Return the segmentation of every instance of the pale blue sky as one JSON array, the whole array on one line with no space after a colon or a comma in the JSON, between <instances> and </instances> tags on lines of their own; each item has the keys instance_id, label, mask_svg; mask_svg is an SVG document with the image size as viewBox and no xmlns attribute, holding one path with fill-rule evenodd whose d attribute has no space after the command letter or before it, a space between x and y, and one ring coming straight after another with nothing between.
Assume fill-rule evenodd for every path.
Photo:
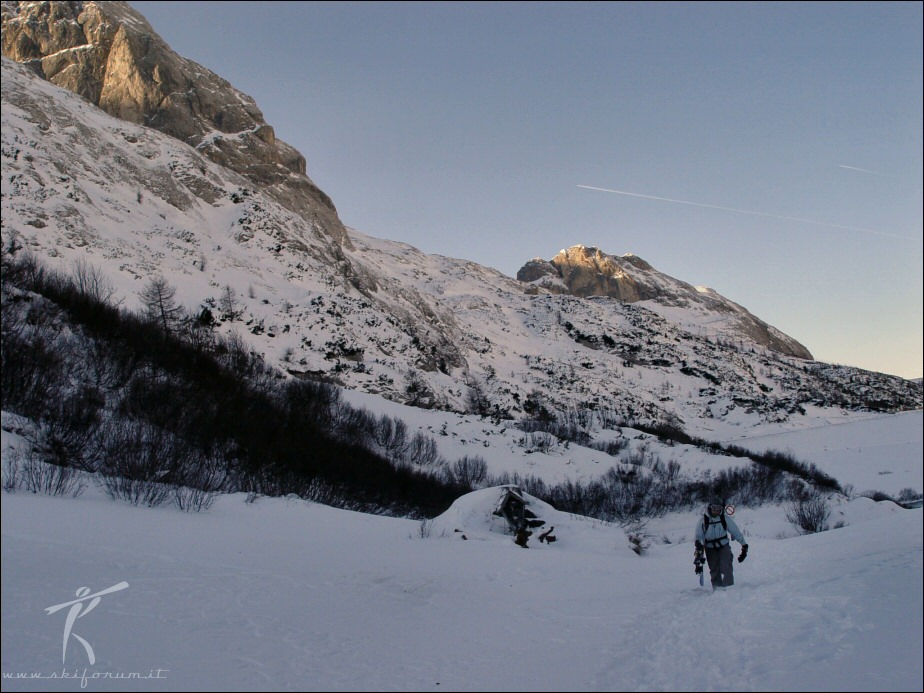
<instances>
[{"instance_id":1,"label":"pale blue sky","mask_svg":"<svg viewBox=\"0 0 924 693\"><path fill-rule=\"evenodd\" d=\"M689 283L709 286L805 344L818 359L911 377L924 375L922 364L922 203L922 3L486 3L132 2L175 51L208 67L254 98L278 136L304 153L311 178L332 197L344 222L366 234L408 243L426 252L473 260L513 276L526 261L581 242L613 254L636 253L658 269ZM709 207L589 190L579 184L695 203Z\"/></svg>"}]
</instances>

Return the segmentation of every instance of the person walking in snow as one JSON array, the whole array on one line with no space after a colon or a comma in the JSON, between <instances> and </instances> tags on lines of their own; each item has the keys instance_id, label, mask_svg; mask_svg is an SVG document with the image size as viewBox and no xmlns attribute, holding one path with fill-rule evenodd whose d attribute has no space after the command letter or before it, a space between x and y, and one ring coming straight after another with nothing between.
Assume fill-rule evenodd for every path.
<instances>
[{"instance_id":1,"label":"person walking in snow","mask_svg":"<svg viewBox=\"0 0 924 693\"><path fill-rule=\"evenodd\" d=\"M695 546L696 556L694 561L697 573L702 570L701 557L704 550L710 573L711 583L714 591L734 585L733 570L733 558L729 536L741 545L741 551L738 557L738 563L745 561L748 551L748 544L734 520L726 512L725 502L717 499L710 502L702 519L697 525L695 535Z\"/></svg>"}]
</instances>

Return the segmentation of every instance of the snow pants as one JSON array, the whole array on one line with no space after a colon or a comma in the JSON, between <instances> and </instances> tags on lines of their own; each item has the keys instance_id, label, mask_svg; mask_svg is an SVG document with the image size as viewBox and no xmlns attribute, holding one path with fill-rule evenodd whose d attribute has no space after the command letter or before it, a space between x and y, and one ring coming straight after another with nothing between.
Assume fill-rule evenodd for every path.
<instances>
[{"instance_id":1,"label":"snow pants","mask_svg":"<svg viewBox=\"0 0 924 693\"><path fill-rule=\"evenodd\" d=\"M734 584L733 571L733 556L730 544L727 544L716 549L707 547L705 551L706 558L710 573L712 588L732 586Z\"/></svg>"}]
</instances>

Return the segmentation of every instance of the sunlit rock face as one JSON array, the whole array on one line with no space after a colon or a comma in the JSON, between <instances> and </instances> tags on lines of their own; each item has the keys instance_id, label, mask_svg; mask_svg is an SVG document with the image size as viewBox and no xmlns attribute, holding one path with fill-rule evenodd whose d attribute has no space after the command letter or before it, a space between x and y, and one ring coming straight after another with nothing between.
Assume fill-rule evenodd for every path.
<instances>
[{"instance_id":1,"label":"sunlit rock face","mask_svg":"<svg viewBox=\"0 0 924 693\"><path fill-rule=\"evenodd\" d=\"M648 302L666 307L692 308L697 310L718 313L729 325L730 333L739 335L759 345L788 356L810 360L813 356L802 344L762 321L741 306L725 298L711 289L695 287L661 273L641 258L631 254L616 257L591 246L576 245L561 251L549 261L538 258L529 261L518 271L517 279L553 293L565 293L580 297L605 296L629 303Z\"/></svg>"},{"instance_id":2,"label":"sunlit rock face","mask_svg":"<svg viewBox=\"0 0 924 693\"><path fill-rule=\"evenodd\" d=\"M50 82L77 93L110 114L127 121L151 127L192 145L208 158L239 173L263 189L290 210L300 214L339 244L350 243L331 199L307 177L305 158L291 146L277 139L254 100L206 68L176 54L153 30L145 18L123 2L2 2L2 53L15 61L27 64Z\"/></svg>"}]
</instances>

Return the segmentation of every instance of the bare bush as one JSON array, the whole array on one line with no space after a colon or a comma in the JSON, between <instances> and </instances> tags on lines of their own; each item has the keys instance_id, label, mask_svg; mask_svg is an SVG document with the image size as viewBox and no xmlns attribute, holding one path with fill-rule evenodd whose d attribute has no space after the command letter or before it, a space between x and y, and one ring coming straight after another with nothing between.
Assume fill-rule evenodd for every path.
<instances>
[{"instance_id":1,"label":"bare bush","mask_svg":"<svg viewBox=\"0 0 924 693\"><path fill-rule=\"evenodd\" d=\"M811 492L806 495L795 500L788 505L786 513L786 520L798 528L801 534L810 534L829 530L828 520L830 516L830 510L827 504L827 499L821 494L817 492Z\"/></svg>"},{"instance_id":2,"label":"bare bush","mask_svg":"<svg viewBox=\"0 0 924 693\"><path fill-rule=\"evenodd\" d=\"M41 309L34 306L31 298L19 300L9 297L4 290L2 302L2 319L0 323L0 347L0 401L4 409L32 417L41 416L67 386L66 359L62 341L54 332L45 328L44 323L48 318L43 315Z\"/></svg>"},{"instance_id":3,"label":"bare bush","mask_svg":"<svg viewBox=\"0 0 924 693\"><path fill-rule=\"evenodd\" d=\"M528 452L536 452L546 454L551 450L558 441L556 437L549 433L541 431L527 432L524 437L520 439L519 444Z\"/></svg>"},{"instance_id":4,"label":"bare bush","mask_svg":"<svg viewBox=\"0 0 924 693\"><path fill-rule=\"evenodd\" d=\"M602 506L597 516L607 520L621 522L635 522L639 517L664 515L664 508L654 490L654 479L652 475L641 473L636 466L624 466L610 469L602 476L602 493L595 492L594 496L602 496Z\"/></svg>"},{"instance_id":5,"label":"bare bush","mask_svg":"<svg viewBox=\"0 0 924 693\"><path fill-rule=\"evenodd\" d=\"M186 461L181 445L165 431L146 422L133 421L114 424L107 427L102 434L100 470L104 489L111 499L125 500L134 505L144 504L153 507L161 504L171 497L178 468Z\"/></svg>"},{"instance_id":6,"label":"bare bush","mask_svg":"<svg viewBox=\"0 0 924 693\"><path fill-rule=\"evenodd\" d=\"M382 451L389 461L394 462L403 460L407 455L409 445L406 424L403 420L384 415L379 418L372 432L375 443Z\"/></svg>"},{"instance_id":7,"label":"bare bush","mask_svg":"<svg viewBox=\"0 0 924 693\"><path fill-rule=\"evenodd\" d=\"M16 452L12 451L7 457L2 460L2 487L5 492L13 492L19 488L22 480L22 457L17 448Z\"/></svg>"},{"instance_id":8,"label":"bare bush","mask_svg":"<svg viewBox=\"0 0 924 693\"><path fill-rule=\"evenodd\" d=\"M418 431L412 438L408 447L408 458L411 463L420 466L428 466L433 465L437 466L442 462L436 442L431 438Z\"/></svg>"},{"instance_id":9,"label":"bare bush","mask_svg":"<svg viewBox=\"0 0 924 693\"><path fill-rule=\"evenodd\" d=\"M614 410L608 409L599 409L595 411L598 422L601 428L608 430L615 430L619 431L621 427L625 425L625 421L624 417Z\"/></svg>"},{"instance_id":10,"label":"bare bush","mask_svg":"<svg viewBox=\"0 0 924 693\"><path fill-rule=\"evenodd\" d=\"M592 427L595 417L594 411L590 409L584 409L570 408L560 416L562 421L568 428L586 430Z\"/></svg>"},{"instance_id":11,"label":"bare bush","mask_svg":"<svg viewBox=\"0 0 924 693\"><path fill-rule=\"evenodd\" d=\"M114 286L102 270L80 257L74 264L72 272L72 280L76 289L86 297L98 303L111 304L112 300L116 293Z\"/></svg>"},{"instance_id":12,"label":"bare bush","mask_svg":"<svg viewBox=\"0 0 924 693\"><path fill-rule=\"evenodd\" d=\"M334 507L338 506L346 496L345 490L338 485L319 478L315 478L305 484L299 495L303 498L317 503Z\"/></svg>"},{"instance_id":13,"label":"bare bush","mask_svg":"<svg viewBox=\"0 0 924 693\"><path fill-rule=\"evenodd\" d=\"M333 424L334 415L342 403L342 397L339 390L327 383L304 380L292 380L285 383L282 387L280 398L287 416L299 427L310 426L320 429L329 429Z\"/></svg>"},{"instance_id":14,"label":"bare bush","mask_svg":"<svg viewBox=\"0 0 924 693\"><path fill-rule=\"evenodd\" d=\"M216 455L206 455L199 453L191 453L184 465L175 476L173 495L175 503L180 510L198 512L209 509L225 487L227 483L228 476L224 461Z\"/></svg>"},{"instance_id":15,"label":"bare bush","mask_svg":"<svg viewBox=\"0 0 924 693\"><path fill-rule=\"evenodd\" d=\"M487 476L487 464L485 460L479 456L467 456L467 455L453 462L446 471L446 475L452 481L473 489L479 487L485 480Z\"/></svg>"},{"instance_id":16,"label":"bare bush","mask_svg":"<svg viewBox=\"0 0 924 693\"><path fill-rule=\"evenodd\" d=\"M297 495L304 499L333 507L369 514L396 514L393 512L389 513L389 508L373 499L363 498L356 496L349 487L343 484L316 478L303 485L301 490Z\"/></svg>"},{"instance_id":17,"label":"bare bush","mask_svg":"<svg viewBox=\"0 0 924 693\"><path fill-rule=\"evenodd\" d=\"M238 332L232 330L228 335L216 339L215 352L220 362L249 384L256 384L267 371L266 367L261 357L250 349L248 344Z\"/></svg>"},{"instance_id":18,"label":"bare bush","mask_svg":"<svg viewBox=\"0 0 924 693\"><path fill-rule=\"evenodd\" d=\"M620 437L619 438L603 441L595 442L589 445L590 448L598 450L614 457L618 457L621 452L626 449L629 443L628 439Z\"/></svg>"},{"instance_id":19,"label":"bare bush","mask_svg":"<svg viewBox=\"0 0 924 693\"><path fill-rule=\"evenodd\" d=\"M354 408L342 400L338 400L332 404L331 414L333 429L340 440L352 441L360 445L365 445L372 441L376 423L374 415L364 408Z\"/></svg>"},{"instance_id":20,"label":"bare bush","mask_svg":"<svg viewBox=\"0 0 924 693\"><path fill-rule=\"evenodd\" d=\"M761 502L800 497L804 492L802 488L803 484L795 479L795 485L786 486L784 472L774 467L756 464L752 464L744 466L728 468L719 472L715 477L713 483L714 495L724 497L738 504L751 505Z\"/></svg>"},{"instance_id":21,"label":"bare bush","mask_svg":"<svg viewBox=\"0 0 924 693\"><path fill-rule=\"evenodd\" d=\"M86 471L95 471L93 459L93 443L100 424L99 412L103 405L103 399L100 393L90 388L86 388L80 392L72 394L53 404L48 415L42 418L37 440L35 444L42 452L46 460L55 465L75 468Z\"/></svg>"},{"instance_id":22,"label":"bare bush","mask_svg":"<svg viewBox=\"0 0 924 693\"><path fill-rule=\"evenodd\" d=\"M121 350L111 342L103 339L87 339L83 346L83 353L75 356L69 363L72 372L80 373L83 379L99 392L110 392L125 386L129 382L134 371L138 368L139 360L138 355Z\"/></svg>"},{"instance_id":23,"label":"bare bush","mask_svg":"<svg viewBox=\"0 0 924 693\"><path fill-rule=\"evenodd\" d=\"M212 490L186 486L175 486L173 494L175 504L181 510L188 512L198 512L209 509L220 494L218 493L217 489Z\"/></svg>"},{"instance_id":24,"label":"bare bush","mask_svg":"<svg viewBox=\"0 0 924 693\"><path fill-rule=\"evenodd\" d=\"M9 454L10 479L4 478L4 488L9 491L15 488L22 488L33 493L40 493L55 496L67 496L78 497L86 487L86 482L82 473L73 467L63 467L43 461L37 451L30 449L26 451L18 448Z\"/></svg>"},{"instance_id":25,"label":"bare bush","mask_svg":"<svg viewBox=\"0 0 924 693\"><path fill-rule=\"evenodd\" d=\"M551 415L535 418L525 419L517 423L517 428L529 434L534 434L540 432L547 434L551 439L550 445L559 441L565 441L587 446L591 444L592 439L589 433L576 422L589 418L575 410L569 414L565 414L563 421Z\"/></svg>"},{"instance_id":26,"label":"bare bush","mask_svg":"<svg viewBox=\"0 0 924 693\"><path fill-rule=\"evenodd\" d=\"M868 498L876 502L887 501L894 501L894 499L888 494L882 491L872 490L868 490L859 495Z\"/></svg>"},{"instance_id":27,"label":"bare bush","mask_svg":"<svg viewBox=\"0 0 924 693\"><path fill-rule=\"evenodd\" d=\"M150 480L107 474L102 475L103 487L109 497L114 500L125 500L134 505L144 504L150 507L155 507L162 504L171 496L171 486Z\"/></svg>"},{"instance_id":28,"label":"bare bush","mask_svg":"<svg viewBox=\"0 0 924 693\"><path fill-rule=\"evenodd\" d=\"M277 497L285 495L289 490L285 481L280 479L274 467L268 466L244 470L238 469L233 472L229 479L228 484L231 489L247 493L247 502L251 503L260 497Z\"/></svg>"},{"instance_id":29,"label":"bare bush","mask_svg":"<svg viewBox=\"0 0 924 693\"><path fill-rule=\"evenodd\" d=\"M425 518L420 521L418 527L418 534L419 538L424 539L429 538L432 533L433 523L432 519Z\"/></svg>"}]
</instances>

